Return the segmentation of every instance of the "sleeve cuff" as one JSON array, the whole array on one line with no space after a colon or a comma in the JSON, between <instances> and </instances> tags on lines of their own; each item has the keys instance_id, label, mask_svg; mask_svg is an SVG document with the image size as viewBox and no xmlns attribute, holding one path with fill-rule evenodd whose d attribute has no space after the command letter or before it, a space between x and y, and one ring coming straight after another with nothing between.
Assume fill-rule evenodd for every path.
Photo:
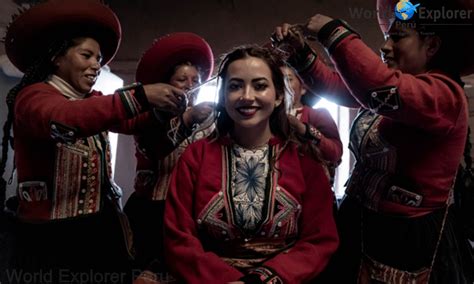
<instances>
[{"instance_id":1,"label":"sleeve cuff","mask_svg":"<svg viewBox=\"0 0 474 284\"><path fill-rule=\"evenodd\" d=\"M149 109L150 107L149 103L146 96L144 89L141 83L134 83L134 84L126 86L116 91L119 95L129 117L135 117L140 113Z\"/></svg>"},{"instance_id":2,"label":"sleeve cuff","mask_svg":"<svg viewBox=\"0 0 474 284\"><path fill-rule=\"evenodd\" d=\"M318 40L325 46L329 53L332 53L337 44L343 40L343 39L352 34L356 34L360 39L360 35L351 27L344 21L339 19L336 19L329 22L322 27L318 33Z\"/></svg>"},{"instance_id":3,"label":"sleeve cuff","mask_svg":"<svg viewBox=\"0 0 474 284\"><path fill-rule=\"evenodd\" d=\"M321 141L322 137L322 133L316 128L312 126L308 123L304 123L306 128L306 130L304 136L301 138L303 138L307 141L309 141L315 145L319 145Z\"/></svg>"},{"instance_id":4,"label":"sleeve cuff","mask_svg":"<svg viewBox=\"0 0 474 284\"><path fill-rule=\"evenodd\" d=\"M303 72L309 69L309 67L313 65L314 61L317 59L317 55L314 50L313 51L309 45L305 43L305 45L302 50L294 54L288 59L288 63L294 68L295 68L297 72Z\"/></svg>"},{"instance_id":5,"label":"sleeve cuff","mask_svg":"<svg viewBox=\"0 0 474 284\"><path fill-rule=\"evenodd\" d=\"M250 271L248 274L238 280L242 281L247 284L283 284L283 282L281 278L271 269L267 267L259 267Z\"/></svg>"}]
</instances>

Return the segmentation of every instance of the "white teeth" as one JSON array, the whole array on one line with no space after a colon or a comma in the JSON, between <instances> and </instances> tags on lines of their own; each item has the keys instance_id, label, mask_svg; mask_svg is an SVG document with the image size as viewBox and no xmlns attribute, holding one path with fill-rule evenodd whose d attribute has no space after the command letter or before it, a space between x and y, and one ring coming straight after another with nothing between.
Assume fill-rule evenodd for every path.
<instances>
[{"instance_id":1,"label":"white teeth","mask_svg":"<svg viewBox=\"0 0 474 284\"><path fill-rule=\"evenodd\" d=\"M241 107L237 109L239 110L238 111L244 114L251 114L255 112L256 112L257 109L254 107Z\"/></svg>"}]
</instances>

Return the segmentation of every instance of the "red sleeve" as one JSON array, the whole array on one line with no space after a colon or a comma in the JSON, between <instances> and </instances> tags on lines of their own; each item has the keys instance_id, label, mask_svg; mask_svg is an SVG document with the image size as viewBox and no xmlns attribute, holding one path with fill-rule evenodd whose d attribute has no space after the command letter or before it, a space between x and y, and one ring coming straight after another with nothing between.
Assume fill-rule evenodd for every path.
<instances>
[{"instance_id":1,"label":"red sleeve","mask_svg":"<svg viewBox=\"0 0 474 284\"><path fill-rule=\"evenodd\" d=\"M309 119L308 123L320 131L322 135L321 140L318 146L324 159L327 161L332 162L337 164L341 159L343 152L342 142L341 142L337 126L329 112L325 109L322 108L316 109L309 108Z\"/></svg>"},{"instance_id":2,"label":"red sleeve","mask_svg":"<svg viewBox=\"0 0 474 284\"><path fill-rule=\"evenodd\" d=\"M339 105L351 108L360 108L360 103L354 98L338 73L332 70L320 60L316 59L312 66L306 71L300 73L304 81L309 87L313 91L319 95Z\"/></svg>"},{"instance_id":3,"label":"red sleeve","mask_svg":"<svg viewBox=\"0 0 474 284\"><path fill-rule=\"evenodd\" d=\"M340 75L349 87L354 97L366 108L370 108L371 98L374 89L391 86L396 87L400 103L399 109L392 111L379 111L380 114L398 121L439 134L447 134L453 129L459 117L463 112L466 106L464 92L461 86L447 76L437 72L425 73L415 76L388 68L374 52L368 47L355 35L351 35L342 40L335 48L331 56Z\"/></svg>"},{"instance_id":4,"label":"red sleeve","mask_svg":"<svg viewBox=\"0 0 474 284\"><path fill-rule=\"evenodd\" d=\"M294 246L286 252L281 253L263 264L268 267L274 270L285 283L301 283L312 279L323 271L329 260L331 255L336 251L339 241L332 211L333 201L333 195L327 178L321 165L308 157L301 157L301 166L305 180L306 190L302 197L302 211L299 222L300 232L299 238Z\"/></svg>"},{"instance_id":5,"label":"red sleeve","mask_svg":"<svg viewBox=\"0 0 474 284\"><path fill-rule=\"evenodd\" d=\"M107 130L113 126L119 124L130 117L130 112L127 111L121 98L122 95L117 93L109 96L95 95L85 99L79 100L69 100L53 87L43 83L39 83L27 87L18 93L15 103L15 120L18 127L27 128L32 136L46 139L50 137L50 122L55 122L66 126L75 130L78 137L85 137L94 135ZM135 104L135 110L139 109L139 105Z\"/></svg>"},{"instance_id":6,"label":"red sleeve","mask_svg":"<svg viewBox=\"0 0 474 284\"><path fill-rule=\"evenodd\" d=\"M193 198L197 195L194 191L197 177L196 175L199 168L202 164L202 152L195 145L204 145L193 143L185 151L175 167L172 175L170 188L166 202L165 215L165 254L167 258L167 263L173 274L179 278L183 279L185 283L226 283L231 281L235 281L244 275L236 269L224 262L220 257L213 253L204 251L197 233L197 226L193 217L193 211L194 205Z\"/></svg>"}]
</instances>

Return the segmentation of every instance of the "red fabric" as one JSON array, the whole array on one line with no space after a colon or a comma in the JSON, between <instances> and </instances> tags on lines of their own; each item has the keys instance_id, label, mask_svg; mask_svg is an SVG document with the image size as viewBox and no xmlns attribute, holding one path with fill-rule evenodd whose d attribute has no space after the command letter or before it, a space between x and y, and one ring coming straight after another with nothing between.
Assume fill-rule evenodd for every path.
<instances>
[{"instance_id":1,"label":"red fabric","mask_svg":"<svg viewBox=\"0 0 474 284\"><path fill-rule=\"evenodd\" d=\"M307 106L304 106L301 114L300 121L304 123L308 123L319 130L323 134L320 142L318 146L321 151L322 157L327 161L338 164L341 159L343 153L342 144L337 126L331 116L329 112L325 109L320 108L318 109L314 109Z\"/></svg>"},{"instance_id":2,"label":"red fabric","mask_svg":"<svg viewBox=\"0 0 474 284\"><path fill-rule=\"evenodd\" d=\"M223 167L222 147L231 144L223 139L212 142L207 138L193 143L185 150L174 171L165 211L165 246L168 265L174 275L183 278L186 283L225 283L238 280L243 273L225 262L219 255L222 251L206 251L203 246L203 242L217 246L226 246L225 236L219 232L211 235L205 228L198 230L198 217L226 186L224 180L227 176ZM265 261L263 265L274 270L285 283L300 283L311 279L323 270L338 244L338 238L332 214L332 193L327 178L321 165L309 157L299 155L294 144L290 144L282 153L279 160L280 176L276 184L288 192L303 207L297 221L298 227L298 239L293 247ZM238 230L230 221L221 224L236 235L229 242L246 247L244 237L239 235ZM277 236L256 236L249 237L271 243ZM274 216L270 217L262 226L275 227ZM270 144L278 143L273 138ZM219 216L223 220L228 217Z\"/></svg>"},{"instance_id":3,"label":"red fabric","mask_svg":"<svg viewBox=\"0 0 474 284\"><path fill-rule=\"evenodd\" d=\"M415 76L388 68L373 51L353 34L341 41L335 48L332 54L332 58L340 75L331 71L320 62L316 62L303 77L310 85L325 94L330 94L329 99L347 102L351 93L354 99L352 103L359 102L359 106L367 109L371 89L387 86L397 86L402 107L396 111L379 113L384 117L378 127L381 136L397 149L397 173L413 180L419 187L418 193L425 197L420 207L405 207L388 201L382 204L381 212L391 214L409 216L418 216L426 214L444 206L455 173L461 159L467 133L468 115L467 101L462 87L443 73L433 71Z\"/></svg>"},{"instance_id":4,"label":"red fabric","mask_svg":"<svg viewBox=\"0 0 474 284\"><path fill-rule=\"evenodd\" d=\"M51 194L54 189L55 162L56 156L56 141L51 138L50 122L53 121L76 130L77 137L89 137L100 133L114 126L122 124L122 127L117 127L118 131L125 130L129 132L138 131L145 125L152 125L151 117L147 115L142 115L135 119L127 122L123 122L127 117L126 111L118 94L104 96L99 92L94 91L89 98L81 100L70 100L63 96L57 89L45 83L36 83L25 88L18 94L15 104L14 139L15 149L15 158L17 169L18 182L31 181L45 181ZM32 211L36 205L32 204L32 208L23 208L29 215L34 215ZM51 202L42 202L50 207ZM49 196L49 200L53 197Z\"/></svg>"}]
</instances>

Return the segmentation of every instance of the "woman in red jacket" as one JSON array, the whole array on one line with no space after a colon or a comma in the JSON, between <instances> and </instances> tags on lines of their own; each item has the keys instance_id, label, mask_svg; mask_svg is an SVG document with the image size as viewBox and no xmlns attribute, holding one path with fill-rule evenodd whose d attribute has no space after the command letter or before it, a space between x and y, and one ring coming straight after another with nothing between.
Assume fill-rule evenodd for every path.
<instances>
[{"instance_id":1,"label":"woman in red jacket","mask_svg":"<svg viewBox=\"0 0 474 284\"><path fill-rule=\"evenodd\" d=\"M3 142L2 168L5 164L8 142L13 141L10 131L13 124L15 159L18 182L17 194L19 201L17 213L16 248L13 262L7 274L9 283L128 283L131 279L131 268L130 233L127 220L120 208L119 200L121 192L111 178L110 154L107 130L112 128L128 133L161 128L149 111L153 106L176 113L184 96L182 90L157 84L143 86L138 84L118 90L114 95L106 96L92 89L102 66L113 58L118 48L121 36L120 24L114 13L106 6L95 0L52 0L33 7L15 18L8 28L5 43L6 53L14 65L24 72L21 82L7 94L8 113Z\"/></svg>"},{"instance_id":2,"label":"woman in red jacket","mask_svg":"<svg viewBox=\"0 0 474 284\"><path fill-rule=\"evenodd\" d=\"M306 137L309 141L317 146L321 153L321 157L328 163L328 167L331 173L331 177L334 177L334 171L341 159L343 151L341 142L337 126L328 111L322 108L315 109L305 104L304 96L311 96L310 92L302 79L292 67L284 65L281 69L287 80L292 94L293 102L290 112L290 122L296 130L300 137Z\"/></svg>"},{"instance_id":3,"label":"woman in red jacket","mask_svg":"<svg viewBox=\"0 0 474 284\"><path fill-rule=\"evenodd\" d=\"M324 268L339 242L332 214L332 195L327 176L317 158L303 148L309 144L300 145L290 129L285 107L284 77L280 70L281 62L266 49L258 47L240 47L229 53L223 60L219 69L219 79L222 83L219 93L217 129L213 136L198 141L187 147L174 170L165 211L165 248L168 265L174 275L187 283L302 283L319 274Z\"/></svg>"},{"instance_id":4,"label":"woman in red jacket","mask_svg":"<svg viewBox=\"0 0 474 284\"><path fill-rule=\"evenodd\" d=\"M347 185L346 195L338 213L338 227L341 238L340 250L336 255L331 283L340 283L434 283L467 283L460 255L462 248L456 241L455 224L452 211L448 210L454 179L465 145L468 124L467 103L459 74L474 65L465 64L473 60L453 43L459 35L450 29L467 28L472 32L472 26L444 20L435 25L429 18L422 16L442 7L437 1L422 1L419 13L401 15L393 13L407 2L378 0L380 23L387 39L381 49L382 60L367 47L356 32L344 22L317 14L301 27L305 35L315 37L327 48L338 72L331 71L303 41L300 31L296 27L286 24L276 29L276 39L286 40L299 50L292 58L293 65L315 91L326 94L341 104L352 107L360 107L360 111L352 126L350 137L350 147L357 161Z\"/></svg>"},{"instance_id":5,"label":"woman in red jacket","mask_svg":"<svg viewBox=\"0 0 474 284\"><path fill-rule=\"evenodd\" d=\"M214 103L204 102L196 105L192 104L198 91L188 94L188 105L183 105L182 112L178 115L171 115L167 112L155 111L154 115L165 122L169 131L163 132L149 132L135 136L137 164L134 191L125 205L124 210L129 219L134 238L136 266L141 270L148 270L150 276L163 270L163 218L166 198L172 171L179 157L189 143L194 137L190 137L198 125L208 118L214 109ZM143 55L138 64L135 79L143 84L160 83L172 86L187 92L209 78L212 73L214 65L214 59L211 47L203 38L196 34L188 32L180 32L165 35L155 40L152 45ZM157 273L158 278L164 278ZM206 132L211 132L210 127Z\"/></svg>"}]
</instances>

